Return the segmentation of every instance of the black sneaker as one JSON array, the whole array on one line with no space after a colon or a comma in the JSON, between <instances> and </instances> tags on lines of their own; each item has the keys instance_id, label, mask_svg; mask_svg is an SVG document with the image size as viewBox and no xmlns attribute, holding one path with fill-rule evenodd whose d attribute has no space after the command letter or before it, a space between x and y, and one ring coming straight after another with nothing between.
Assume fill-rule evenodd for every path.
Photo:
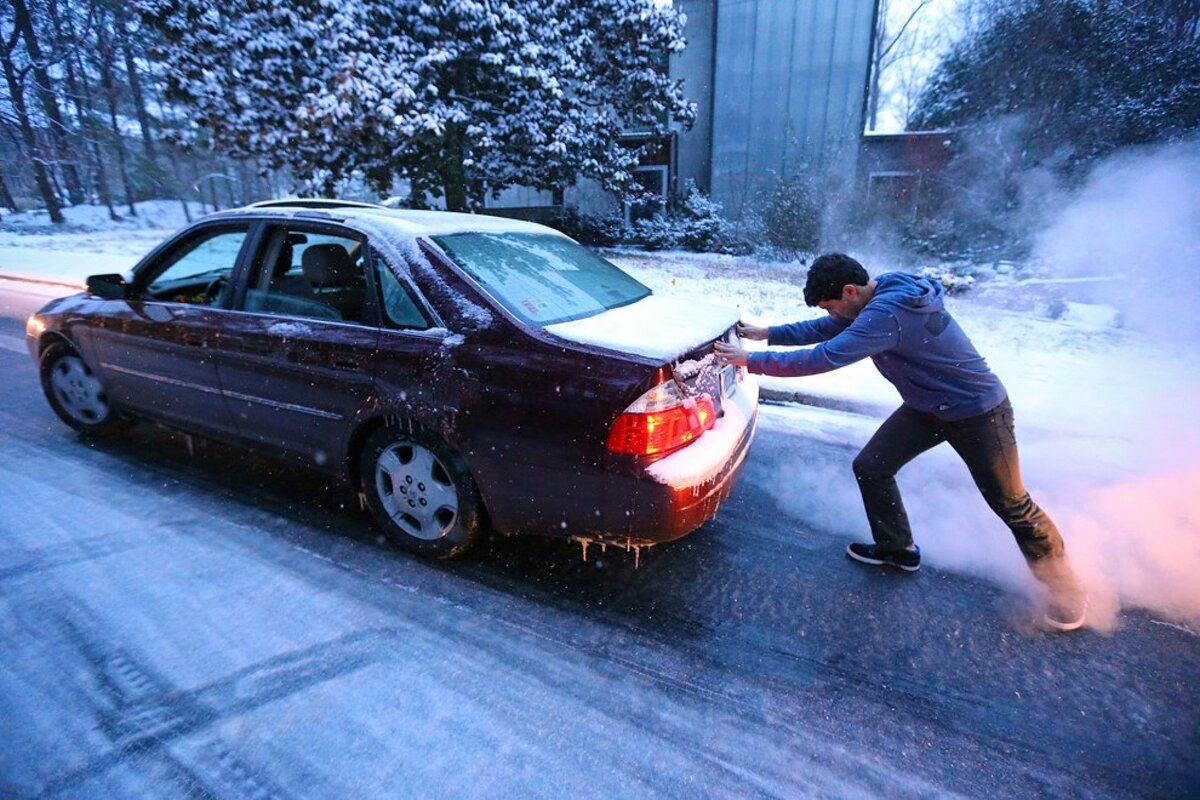
<instances>
[{"instance_id":1,"label":"black sneaker","mask_svg":"<svg viewBox=\"0 0 1200 800\"><path fill-rule=\"evenodd\" d=\"M880 550L877 545L871 544L852 543L847 547L846 554L850 558L863 563L875 565L889 565L910 572L916 572L920 566L920 548L915 546L915 550Z\"/></svg>"}]
</instances>

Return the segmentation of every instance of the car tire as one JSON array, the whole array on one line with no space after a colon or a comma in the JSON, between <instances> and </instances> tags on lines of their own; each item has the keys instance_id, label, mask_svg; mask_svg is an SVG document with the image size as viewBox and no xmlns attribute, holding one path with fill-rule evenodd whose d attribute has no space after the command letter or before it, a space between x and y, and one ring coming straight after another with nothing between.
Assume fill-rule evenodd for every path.
<instances>
[{"instance_id":1,"label":"car tire","mask_svg":"<svg viewBox=\"0 0 1200 800\"><path fill-rule=\"evenodd\" d=\"M361 486L369 509L389 540L408 551L433 559L449 559L463 554L478 540L482 523L482 509L476 484L459 456L435 435L418 427L385 426L375 430L365 441L360 457Z\"/></svg>"},{"instance_id":2,"label":"car tire","mask_svg":"<svg viewBox=\"0 0 1200 800\"><path fill-rule=\"evenodd\" d=\"M57 342L46 349L40 360L40 377L43 391L52 409L64 423L83 434L97 436L109 434L121 428L124 422L119 416L103 384L75 349L65 342Z\"/></svg>"}]
</instances>

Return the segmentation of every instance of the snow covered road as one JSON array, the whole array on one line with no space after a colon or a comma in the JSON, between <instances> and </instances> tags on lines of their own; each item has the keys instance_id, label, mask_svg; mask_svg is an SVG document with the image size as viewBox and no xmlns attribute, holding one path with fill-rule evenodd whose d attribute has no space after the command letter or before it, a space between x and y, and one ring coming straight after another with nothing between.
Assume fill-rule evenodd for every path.
<instances>
[{"instance_id":1,"label":"snow covered road","mask_svg":"<svg viewBox=\"0 0 1200 800\"><path fill-rule=\"evenodd\" d=\"M82 442L55 420L40 396L29 358L4 347L0 357L0 739L0 795L54 797L239 796L622 797L1188 796L1196 788L1198 711L1187 699L1200 676L1200 639L1137 612L1125 614L1118 635L1047 636L1031 629L1024 609L994 584L934 568L907 577L856 567L840 556L856 509L831 509L824 518L797 518L773 487L780 469L822 485L845 479L853 419L828 417L805 428L770 409L741 485L715 521L683 541L641 554L592 550L584 563L577 546L534 539L495 541L464 561L436 566L384 548L351 497L314 477L143 425L112 441ZM1 341L20 341L19 318L0 323Z\"/></svg>"}]
</instances>

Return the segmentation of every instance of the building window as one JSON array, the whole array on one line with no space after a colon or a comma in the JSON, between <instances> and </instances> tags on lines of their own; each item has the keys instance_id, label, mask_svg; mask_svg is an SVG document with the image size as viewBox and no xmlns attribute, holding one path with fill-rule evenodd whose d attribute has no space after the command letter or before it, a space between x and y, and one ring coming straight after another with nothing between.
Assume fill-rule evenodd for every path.
<instances>
[{"instance_id":1,"label":"building window","mask_svg":"<svg viewBox=\"0 0 1200 800\"><path fill-rule=\"evenodd\" d=\"M665 165L639 166L632 171L635 182L647 193L653 197L649 201L634 204L626 203L624 209L626 222L630 223L652 217L656 214L665 213L668 196L669 167Z\"/></svg>"}]
</instances>

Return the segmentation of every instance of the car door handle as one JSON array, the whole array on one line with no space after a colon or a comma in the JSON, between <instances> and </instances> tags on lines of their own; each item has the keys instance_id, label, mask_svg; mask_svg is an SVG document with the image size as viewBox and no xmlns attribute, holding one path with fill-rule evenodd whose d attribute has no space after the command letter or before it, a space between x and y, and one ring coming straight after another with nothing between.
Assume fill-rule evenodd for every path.
<instances>
[{"instance_id":1,"label":"car door handle","mask_svg":"<svg viewBox=\"0 0 1200 800\"><path fill-rule=\"evenodd\" d=\"M332 364L335 368L345 370L360 371L363 367L363 362L358 359L342 356L337 356L332 359Z\"/></svg>"},{"instance_id":2,"label":"car door handle","mask_svg":"<svg viewBox=\"0 0 1200 800\"><path fill-rule=\"evenodd\" d=\"M192 335L185 335L181 338L186 345L194 347L205 347L207 341L204 337Z\"/></svg>"}]
</instances>

